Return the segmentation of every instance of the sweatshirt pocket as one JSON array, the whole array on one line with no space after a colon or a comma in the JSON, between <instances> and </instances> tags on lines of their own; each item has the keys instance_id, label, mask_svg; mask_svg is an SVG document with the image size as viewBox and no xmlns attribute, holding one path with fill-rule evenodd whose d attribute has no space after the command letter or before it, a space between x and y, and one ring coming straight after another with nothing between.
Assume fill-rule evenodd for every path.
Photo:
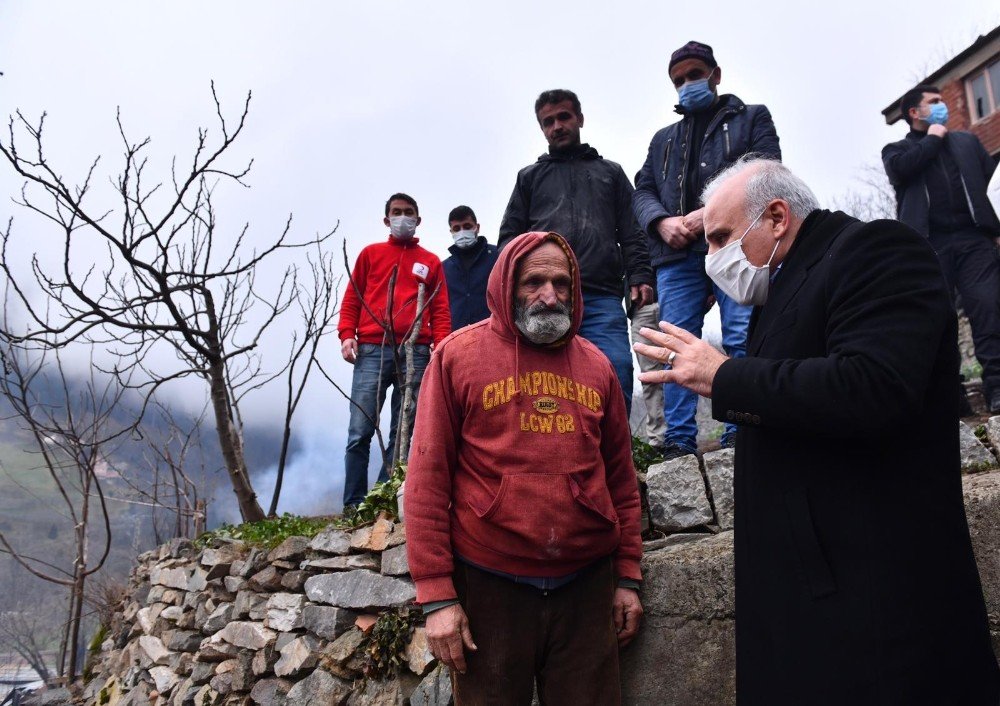
<instances>
[{"instance_id":1,"label":"sweatshirt pocket","mask_svg":"<svg viewBox=\"0 0 1000 706\"><path fill-rule=\"evenodd\" d=\"M588 493L571 474L521 473L504 476L496 495L486 508L469 501L468 505L478 519L471 533L477 542L495 552L520 560L547 561L568 561L611 554L618 545L620 534L617 517L607 490L602 485Z\"/></svg>"}]
</instances>

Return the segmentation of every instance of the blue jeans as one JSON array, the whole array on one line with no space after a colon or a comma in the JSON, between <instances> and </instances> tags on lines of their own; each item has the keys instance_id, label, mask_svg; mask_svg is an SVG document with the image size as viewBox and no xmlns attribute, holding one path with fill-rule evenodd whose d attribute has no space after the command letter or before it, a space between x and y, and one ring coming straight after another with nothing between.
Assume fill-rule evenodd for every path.
<instances>
[{"instance_id":1,"label":"blue jeans","mask_svg":"<svg viewBox=\"0 0 1000 706\"><path fill-rule=\"evenodd\" d=\"M353 375L348 433L345 458L345 470L344 505L356 505L364 499L368 489L368 471L371 439L374 435L388 387L392 385L390 433L378 480L383 481L388 479L392 456L398 427L403 394L403 379L397 378L392 347L373 344L359 344ZM414 348L414 368L413 385L414 407L422 378L430 356L429 346L417 344ZM405 366L405 356L400 351L401 361ZM409 428L412 434L412 415Z\"/></svg>"},{"instance_id":2,"label":"blue jeans","mask_svg":"<svg viewBox=\"0 0 1000 706\"><path fill-rule=\"evenodd\" d=\"M705 303L709 294L713 293L720 308L723 348L729 356L736 358L745 356L747 331L752 307L738 304L722 292L705 273L705 253L689 252L686 258L660 266L656 270L661 319L684 329L700 338L706 312ZM675 384L665 384L664 389L664 409L667 426L665 444L676 444L690 451L697 451L697 394ZM726 424L722 439L723 443L729 442L736 431L736 425Z\"/></svg>"},{"instance_id":3,"label":"blue jeans","mask_svg":"<svg viewBox=\"0 0 1000 706\"><path fill-rule=\"evenodd\" d=\"M623 306L621 297L606 294L584 293L584 312L579 334L595 345L608 359L614 368L622 388L627 411L631 411L633 372L632 353L629 341L628 321Z\"/></svg>"}]
</instances>

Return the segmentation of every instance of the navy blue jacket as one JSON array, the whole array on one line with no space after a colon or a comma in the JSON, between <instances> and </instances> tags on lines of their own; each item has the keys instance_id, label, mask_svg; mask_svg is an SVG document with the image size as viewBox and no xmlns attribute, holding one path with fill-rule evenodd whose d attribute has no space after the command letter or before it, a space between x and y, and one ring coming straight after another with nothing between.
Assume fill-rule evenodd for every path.
<instances>
[{"instance_id":1,"label":"navy blue jacket","mask_svg":"<svg viewBox=\"0 0 1000 706\"><path fill-rule=\"evenodd\" d=\"M595 149L584 143L574 149L541 155L536 162L520 170L499 229L499 245L502 249L508 241L523 233L533 231L553 231L563 236L569 243L578 261L583 291L623 296L626 287L654 283L644 236L637 226L631 211L632 185L619 164L601 157Z\"/></svg>"},{"instance_id":2,"label":"navy blue jacket","mask_svg":"<svg viewBox=\"0 0 1000 706\"><path fill-rule=\"evenodd\" d=\"M882 151L883 163L890 182L896 191L898 219L926 237L929 233L929 195L925 180L925 171L935 164L939 164L938 156L942 148L947 149L959 170L968 207L974 223L994 236L1000 235L1000 223L986 195L987 185L994 170L993 161L977 137L969 132L950 132L943 138L932 135L915 134L911 131L904 139L885 146Z\"/></svg>"},{"instance_id":3,"label":"navy blue jacket","mask_svg":"<svg viewBox=\"0 0 1000 706\"><path fill-rule=\"evenodd\" d=\"M703 236L687 247L679 250L672 248L661 239L653 223L661 218L685 215L701 207L700 203L685 203L685 182L691 150L686 138L694 119L678 105L676 109L683 119L658 131L652 138L646 160L638 175L632 201L635 216L640 226L647 235L649 255L653 267L684 258L690 249L706 251L707 246ZM779 140L771 115L765 105L746 105L733 94L720 95L722 106L706 130L700 153L700 182L697 186L698 193L710 178L745 154L751 153L773 159L781 160Z\"/></svg>"},{"instance_id":4,"label":"navy blue jacket","mask_svg":"<svg viewBox=\"0 0 1000 706\"><path fill-rule=\"evenodd\" d=\"M452 331L488 318L490 314L486 300L487 281L498 256L498 247L488 243L485 237L479 236L476 244L470 247L476 251L468 268L459 248L455 245L448 247L452 255L444 260L442 264L447 284L451 317Z\"/></svg>"}]
</instances>

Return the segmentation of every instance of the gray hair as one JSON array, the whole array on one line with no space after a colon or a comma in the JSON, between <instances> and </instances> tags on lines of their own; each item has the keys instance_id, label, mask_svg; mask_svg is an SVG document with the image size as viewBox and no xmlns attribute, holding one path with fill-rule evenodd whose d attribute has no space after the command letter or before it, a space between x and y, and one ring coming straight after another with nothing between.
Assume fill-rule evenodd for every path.
<instances>
[{"instance_id":1,"label":"gray hair","mask_svg":"<svg viewBox=\"0 0 1000 706\"><path fill-rule=\"evenodd\" d=\"M757 171L747 180L745 188L747 218L754 218L762 212L773 199L780 199L787 202L793 215L802 220L811 212L819 208L818 201L811 189L803 181L780 162L753 154L748 154L741 157L734 163L713 177L706 185L702 193L701 200L704 205L725 182L750 169Z\"/></svg>"}]
</instances>

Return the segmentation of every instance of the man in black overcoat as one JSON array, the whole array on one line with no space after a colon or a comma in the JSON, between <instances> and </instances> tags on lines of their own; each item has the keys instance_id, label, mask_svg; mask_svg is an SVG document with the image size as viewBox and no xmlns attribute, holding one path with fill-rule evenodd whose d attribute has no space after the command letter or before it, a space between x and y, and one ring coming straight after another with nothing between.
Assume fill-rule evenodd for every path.
<instances>
[{"instance_id":1,"label":"man in black overcoat","mask_svg":"<svg viewBox=\"0 0 1000 706\"><path fill-rule=\"evenodd\" d=\"M941 269L929 244L909 227L894 221L860 222L842 213L820 210L810 188L778 162L744 159L718 176L705 190L705 229L710 248L705 270L734 298L754 305L746 358L730 359L683 330L661 322L662 332L642 329L654 346L636 345L638 352L660 358L668 369L639 376L645 381L676 382L712 399L714 418L740 424L735 452L737 693L740 706L795 704L914 705L970 704L996 706L1000 700L1000 672L990 644L986 611L964 512L959 460L956 321Z\"/></svg>"}]
</instances>

